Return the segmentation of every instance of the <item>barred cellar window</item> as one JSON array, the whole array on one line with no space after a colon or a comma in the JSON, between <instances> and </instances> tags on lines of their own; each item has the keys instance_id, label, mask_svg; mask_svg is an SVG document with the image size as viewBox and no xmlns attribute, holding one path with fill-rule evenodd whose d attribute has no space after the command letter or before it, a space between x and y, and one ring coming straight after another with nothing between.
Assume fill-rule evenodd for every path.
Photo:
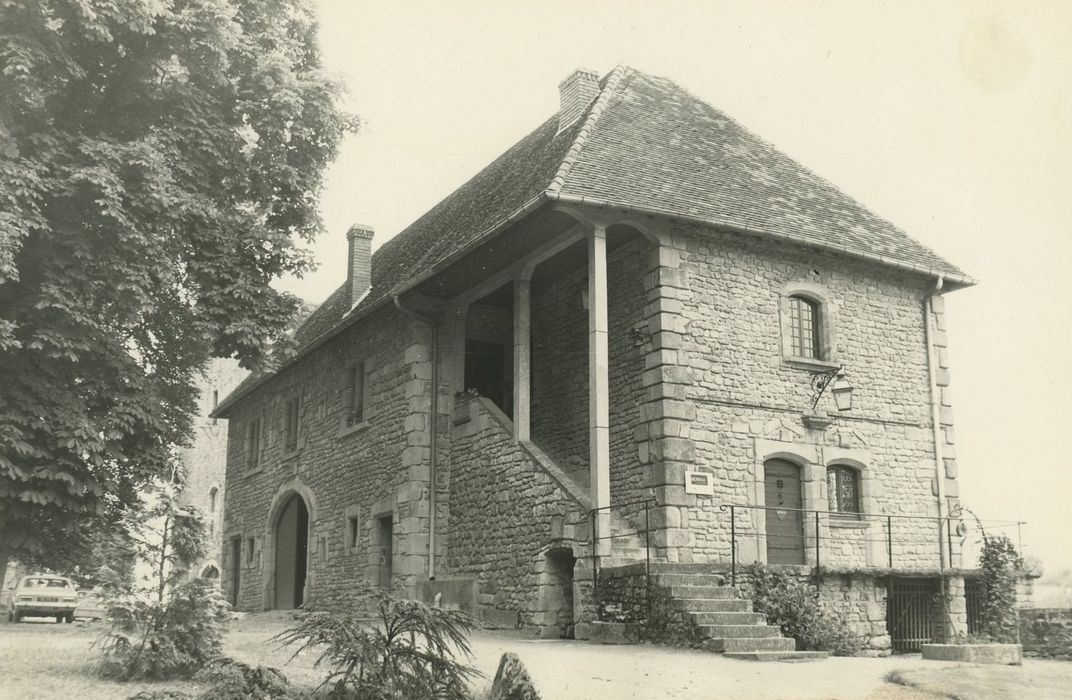
<instances>
[{"instance_id":1,"label":"barred cellar window","mask_svg":"<svg viewBox=\"0 0 1072 700\"><path fill-rule=\"evenodd\" d=\"M820 339L820 307L819 303L798 295L789 296L790 326L792 352L794 356L807 358L820 359L821 346Z\"/></svg>"},{"instance_id":2,"label":"barred cellar window","mask_svg":"<svg viewBox=\"0 0 1072 700\"><path fill-rule=\"evenodd\" d=\"M854 468L844 465L834 465L827 468L828 502L830 511L838 514L855 515L861 513L860 503L859 472Z\"/></svg>"}]
</instances>

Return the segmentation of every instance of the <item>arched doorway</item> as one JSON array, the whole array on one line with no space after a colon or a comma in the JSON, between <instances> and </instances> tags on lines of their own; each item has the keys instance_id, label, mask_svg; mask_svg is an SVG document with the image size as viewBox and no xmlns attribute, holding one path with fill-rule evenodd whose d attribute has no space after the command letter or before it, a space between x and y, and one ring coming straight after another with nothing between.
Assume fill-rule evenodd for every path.
<instances>
[{"instance_id":1,"label":"arched doorway","mask_svg":"<svg viewBox=\"0 0 1072 700\"><path fill-rule=\"evenodd\" d=\"M766 551L768 564L797 565L805 563L801 481L801 470L799 466L783 459L772 459L764 463L765 499Z\"/></svg>"},{"instance_id":2,"label":"arched doorway","mask_svg":"<svg viewBox=\"0 0 1072 700\"><path fill-rule=\"evenodd\" d=\"M304 591L306 580L308 557L308 539L309 513L304 500L295 493L288 500L280 512L275 528L274 609L293 609L301 606L304 601Z\"/></svg>"}]
</instances>

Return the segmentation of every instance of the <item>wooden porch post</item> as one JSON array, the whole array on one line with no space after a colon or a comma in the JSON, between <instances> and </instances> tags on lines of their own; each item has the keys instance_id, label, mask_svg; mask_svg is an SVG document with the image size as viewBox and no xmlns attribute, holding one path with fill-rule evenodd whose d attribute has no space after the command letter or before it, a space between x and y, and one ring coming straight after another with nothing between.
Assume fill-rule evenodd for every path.
<instances>
[{"instance_id":1,"label":"wooden porch post","mask_svg":"<svg viewBox=\"0 0 1072 700\"><path fill-rule=\"evenodd\" d=\"M594 509L610 506L609 456L608 310L606 228L597 224L588 237L588 267L589 331L588 335L589 377L590 478L591 495ZM610 535L610 510L598 510L595 520L598 537L604 538ZM593 549L599 557L610 553L611 540L601 538Z\"/></svg>"},{"instance_id":2,"label":"wooden porch post","mask_svg":"<svg viewBox=\"0 0 1072 700\"><path fill-rule=\"evenodd\" d=\"M519 442L530 440L530 352L531 348L530 343L531 326L530 319L530 279L523 275L514 282L514 331L513 418L515 433L515 440Z\"/></svg>"}]
</instances>

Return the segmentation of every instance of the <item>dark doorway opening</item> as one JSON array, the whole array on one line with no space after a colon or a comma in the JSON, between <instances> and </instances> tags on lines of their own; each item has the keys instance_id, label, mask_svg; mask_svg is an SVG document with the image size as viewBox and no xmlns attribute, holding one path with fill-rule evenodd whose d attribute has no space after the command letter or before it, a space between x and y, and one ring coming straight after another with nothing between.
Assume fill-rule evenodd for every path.
<instances>
[{"instance_id":1,"label":"dark doorway opening","mask_svg":"<svg viewBox=\"0 0 1072 700\"><path fill-rule=\"evenodd\" d=\"M542 600L541 608L546 612L545 626L553 627L559 638L574 638L574 602L573 593L574 571L576 559L571 549L565 548L551 549L546 555L545 585L541 587Z\"/></svg>"},{"instance_id":2,"label":"dark doorway opening","mask_svg":"<svg viewBox=\"0 0 1072 700\"><path fill-rule=\"evenodd\" d=\"M239 609L239 599L241 582L242 552L242 540L241 536L231 537L231 579L230 602L235 609Z\"/></svg>"},{"instance_id":3,"label":"dark doorway opening","mask_svg":"<svg viewBox=\"0 0 1072 700\"><path fill-rule=\"evenodd\" d=\"M512 418L513 399L512 394L512 366L509 352L505 343L494 341L467 339L465 357L465 389L474 389L482 396L489 399L508 416Z\"/></svg>"},{"instance_id":4,"label":"dark doorway opening","mask_svg":"<svg viewBox=\"0 0 1072 700\"><path fill-rule=\"evenodd\" d=\"M922 644L934 642L938 633L937 624L940 618L939 600L940 596L940 585L937 579L896 578L891 581L887 602L887 629L890 635L894 653L916 653L921 651Z\"/></svg>"},{"instance_id":5,"label":"dark doorway opening","mask_svg":"<svg viewBox=\"0 0 1072 700\"><path fill-rule=\"evenodd\" d=\"M380 557L379 586L388 590L392 587L393 569L393 519L391 515L378 518L379 542L381 552Z\"/></svg>"},{"instance_id":6,"label":"dark doorway opening","mask_svg":"<svg viewBox=\"0 0 1072 700\"><path fill-rule=\"evenodd\" d=\"M765 463L765 511L767 563L775 565L800 565L805 563L805 556L800 467L786 460L774 459Z\"/></svg>"},{"instance_id":7,"label":"dark doorway opening","mask_svg":"<svg viewBox=\"0 0 1072 700\"><path fill-rule=\"evenodd\" d=\"M276 525L275 571L274 576L275 595L274 605L275 609L290 609L300 607L303 603L308 561L308 511L303 499L295 494L284 505Z\"/></svg>"}]
</instances>

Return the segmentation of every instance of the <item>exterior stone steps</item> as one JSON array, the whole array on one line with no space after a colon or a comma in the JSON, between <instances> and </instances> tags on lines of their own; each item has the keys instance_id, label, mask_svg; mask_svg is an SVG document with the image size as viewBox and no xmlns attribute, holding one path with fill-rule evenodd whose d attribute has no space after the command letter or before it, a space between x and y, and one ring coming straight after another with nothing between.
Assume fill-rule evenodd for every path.
<instances>
[{"instance_id":1,"label":"exterior stone steps","mask_svg":"<svg viewBox=\"0 0 1072 700\"><path fill-rule=\"evenodd\" d=\"M723 654L724 657L742 660L757 661L780 661L784 662L813 661L828 658L830 653L822 651L757 651L753 652L727 652Z\"/></svg>"},{"instance_id":2,"label":"exterior stone steps","mask_svg":"<svg viewBox=\"0 0 1072 700\"><path fill-rule=\"evenodd\" d=\"M672 598L683 598L732 599L737 597L737 590L726 586L705 586L677 585L668 587Z\"/></svg>"},{"instance_id":3,"label":"exterior stone steps","mask_svg":"<svg viewBox=\"0 0 1072 700\"><path fill-rule=\"evenodd\" d=\"M661 567L658 567L654 576L654 584L670 587L677 586L691 586L724 587L725 581L721 575L713 574L662 573Z\"/></svg>"},{"instance_id":4,"label":"exterior stone steps","mask_svg":"<svg viewBox=\"0 0 1072 700\"><path fill-rule=\"evenodd\" d=\"M781 634L778 628L757 622L756 624L730 624L726 625L718 624L713 625L703 624L699 625L707 637L714 639L740 639L749 638L760 639L777 638L782 639Z\"/></svg>"},{"instance_id":5,"label":"exterior stone steps","mask_svg":"<svg viewBox=\"0 0 1072 700\"><path fill-rule=\"evenodd\" d=\"M729 612L696 612L689 610L687 614L692 621L699 625L765 625L765 617L759 613L741 611ZM747 603L743 600L740 602Z\"/></svg>"},{"instance_id":6,"label":"exterior stone steps","mask_svg":"<svg viewBox=\"0 0 1072 700\"><path fill-rule=\"evenodd\" d=\"M751 652L766 651L789 652L795 651L795 640L776 636L765 638L746 637L730 638L712 638L704 640L701 645L706 650L716 652Z\"/></svg>"},{"instance_id":7,"label":"exterior stone steps","mask_svg":"<svg viewBox=\"0 0 1072 700\"><path fill-rule=\"evenodd\" d=\"M739 613L756 614L751 612L752 608L751 602L742 598L673 598L672 605L676 609L698 614L709 613L728 613L735 614Z\"/></svg>"}]
</instances>

